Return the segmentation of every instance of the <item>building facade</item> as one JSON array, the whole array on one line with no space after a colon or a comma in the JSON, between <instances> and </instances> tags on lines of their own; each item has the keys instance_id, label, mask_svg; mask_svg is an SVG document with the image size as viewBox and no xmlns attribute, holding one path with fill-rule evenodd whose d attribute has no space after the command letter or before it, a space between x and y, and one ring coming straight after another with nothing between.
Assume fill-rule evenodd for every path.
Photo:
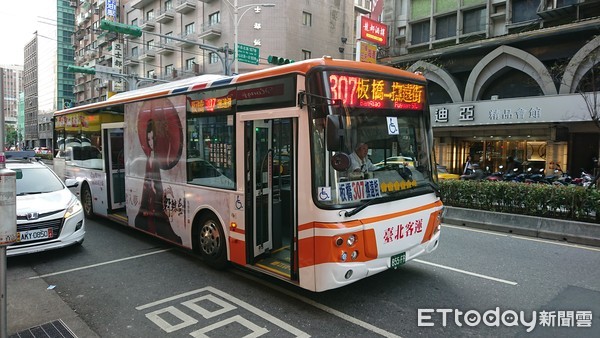
<instances>
[{"instance_id":1,"label":"building facade","mask_svg":"<svg viewBox=\"0 0 600 338\"><path fill-rule=\"evenodd\" d=\"M595 0L460 0L411 0L385 2L383 20L390 25L391 38L389 48L383 51L382 63L423 73L429 80L432 125L436 142L436 160L458 174L465 160L469 155L484 168L496 171L511 157L535 169L543 168L548 172L559 167L575 176L579 175L581 169L592 171L599 154L600 131L598 121L599 106L594 103L598 96L600 49L600 2Z\"/></svg>"},{"instance_id":2,"label":"building facade","mask_svg":"<svg viewBox=\"0 0 600 338\"><path fill-rule=\"evenodd\" d=\"M75 62L77 66L100 68L109 67L110 71L122 73L125 80L78 73L74 90L76 104L90 103L105 99L115 92L130 89L134 86L144 86L204 74L225 74L224 62L235 72L236 64L233 52L235 41L251 50L259 48L259 55L256 59L251 54L249 60L237 60L238 74L275 65L268 64L268 56L272 55L295 60L300 60L328 55L338 58L353 59L355 51L353 46L357 16L368 14L371 10L371 0L344 1L336 0L326 0L315 2L304 2L288 0L274 0L265 2L258 6L254 0L102 0L84 1L70 1L75 9L75 29L72 42L75 48ZM142 36L137 37L100 30L101 19L139 27L143 32ZM230 50L231 54L225 54L226 48Z\"/></svg>"},{"instance_id":3,"label":"building facade","mask_svg":"<svg viewBox=\"0 0 600 338\"><path fill-rule=\"evenodd\" d=\"M1 106L4 113L5 124L7 128L13 128L16 130L18 140L7 140L12 144L6 143L4 144L8 146L18 146L20 139L22 139L22 132L19 128L18 123L18 111L19 95L23 90L23 66L19 65L0 65L0 98L2 98ZM19 133L20 131L21 138L18 137Z\"/></svg>"},{"instance_id":4,"label":"building facade","mask_svg":"<svg viewBox=\"0 0 600 338\"><path fill-rule=\"evenodd\" d=\"M67 70L68 66L73 64L73 50L71 42L74 21L73 16L73 9L70 1L60 0L55 0L56 10L48 14L38 22L38 29L29 43L25 46L24 55L24 114L24 143L25 148L45 147L52 148L53 133L51 125L52 121L46 118L57 110L71 105L73 101L73 88L74 75Z\"/></svg>"}]
</instances>

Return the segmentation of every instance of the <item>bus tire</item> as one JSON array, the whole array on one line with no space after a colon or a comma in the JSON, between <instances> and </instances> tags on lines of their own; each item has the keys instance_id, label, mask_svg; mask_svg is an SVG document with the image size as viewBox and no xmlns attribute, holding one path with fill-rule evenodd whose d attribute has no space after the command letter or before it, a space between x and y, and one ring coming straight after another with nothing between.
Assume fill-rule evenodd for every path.
<instances>
[{"instance_id":1,"label":"bus tire","mask_svg":"<svg viewBox=\"0 0 600 338\"><path fill-rule=\"evenodd\" d=\"M227 266L226 243L226 238L221 225L217 218L214 215L210 214L202 217L199 222L198 241L199 250L202 258L210 266L217 269L223 269Z\"/></svg>"},{"instance_id":2,"label":"bus tire","mask_svg":"<svg viewBox=\"0 0 600 338\"><path fill-rule=\"evenodd\" d=\"M89 186L86 184L84 184L81 191L81 201L85 217L88 219L93 219L94 217L93 204L93 199Z\"/></svg>"}]
</instances>

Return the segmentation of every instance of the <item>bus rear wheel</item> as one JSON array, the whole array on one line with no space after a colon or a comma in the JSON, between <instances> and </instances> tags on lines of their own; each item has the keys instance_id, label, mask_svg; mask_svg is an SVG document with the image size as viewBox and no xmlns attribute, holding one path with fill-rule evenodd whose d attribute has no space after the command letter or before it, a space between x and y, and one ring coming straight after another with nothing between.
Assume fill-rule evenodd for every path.
<instances>
[{"instance_id":1,"label":"bus rear wheel","mask_svg":"<svg viewBox=\"0 0 600 338\"><path fill-rule=\"evenodd\" d=\"M213 268L222 269L227 266L226 245L226 240L224 232L220 223L213 215L202 217L199 224L200 227L198 232L199 238L198 237L199 250L203 259Z\"/></svg>"},{"instance_id":2,"label":"bus rear wheel","mask_svg":"<svg viewBox=\"0 0 600 338\"><path fill-rule=\"evenodd\" d=\"M93 219L94 217L93 204L93 200L91 192L89 187L87 184L82 187L81 196L81 201L85 217L89 219Z\"/></svg>"}]
</instances>

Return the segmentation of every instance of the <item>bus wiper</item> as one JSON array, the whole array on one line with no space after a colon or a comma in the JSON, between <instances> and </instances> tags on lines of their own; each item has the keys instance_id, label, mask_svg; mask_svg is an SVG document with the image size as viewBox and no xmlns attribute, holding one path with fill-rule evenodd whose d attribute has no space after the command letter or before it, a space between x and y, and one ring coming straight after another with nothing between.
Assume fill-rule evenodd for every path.
<instances>
[{"instance_id":1,"label":"bus wiper","mask_svg":"<svg viewBox=\"0 0 600 338\"><path fill-rule=\"evenodd\" d=\"M365 208L374 203L374 201L378 200L380 198L375 198L368 201L354 209L350 211L346 211L344 214L345 217L350 217L365 209ZM398 194L405 191L406 190L399 190L388 194L383 198L388 198Z\"/></svg>"},{"instance_id":2,"label":"bus wiper","mask_svg":"<svg viewBox=\"0 0 600 338\"><path fill-rule=\"evenodd\" d=\"M350 211L346 211L344 214L345 217L350 217L357 214L358 213L363 210L367 207L372 204L377 200L379 200L379 198L375 198L368 201L354 209ZM381 198L387 198L385 199L392 197L401 193L405 193L408 191L413 191L420 187L412 187L412 188L405 190L401 190L395 191ZM438 185L432 182L428 183L433 189L436 195L436 196L440 197L440 190Z\"/></svg>"}]
</instances>

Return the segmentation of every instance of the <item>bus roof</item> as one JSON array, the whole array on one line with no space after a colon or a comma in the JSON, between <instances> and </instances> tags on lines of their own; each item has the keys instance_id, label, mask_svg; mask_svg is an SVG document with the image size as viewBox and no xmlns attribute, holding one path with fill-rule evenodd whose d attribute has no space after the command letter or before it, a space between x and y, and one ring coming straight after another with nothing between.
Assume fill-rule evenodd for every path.
<instances>
[{"instance_id":1,"label":"bus roof","mask_svg":"<svg viewBox=\"0 0 600 338\"><path fill-rule=\"evenodd\" d=\"M267 68L247 73L231 76L209 74L192 77L117 94L104 101L75 107L55 112L55 115L60 115L89 110L98 110L112 106L119 105L130 102L181 93L222 86L230 84L247 82L255 80L287 74L294 73L306 74L311 69L318 66L339 67L364 71L379 72L398 76L402 76L420 82L424 82L425 78L421 75L389 66L339 59L334 59L328 56L317 59L305 60L275 67Z\"/></svg>"}]
</instances>

